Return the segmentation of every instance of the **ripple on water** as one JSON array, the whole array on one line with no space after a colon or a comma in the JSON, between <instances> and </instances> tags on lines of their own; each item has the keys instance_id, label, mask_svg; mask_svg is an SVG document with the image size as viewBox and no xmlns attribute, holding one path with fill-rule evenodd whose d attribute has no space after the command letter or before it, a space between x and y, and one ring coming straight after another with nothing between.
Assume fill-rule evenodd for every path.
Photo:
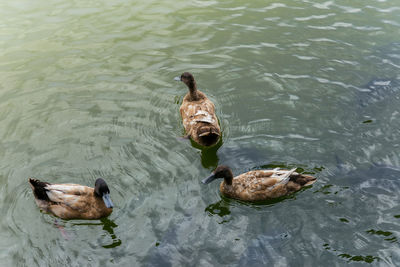
<instances>
[{"instance_id":1,"label":"ripple on water","mask_svg":"<svg viewBox=\"0 0 400 267\"><path fill-rule=\"evenodd\" d=\"M122 1L87 3L18 0L0 3L0 81L0 204L4 215L0 223L0 258L5 265L53 266L86 262L90 265L233 265L322 265L338 266L348 263L395 265L400 260L397 243L399 221L398 200L398 126L397 98L399 58L397 6L394 1L367 1L362 5L334 1L279 3L197 1L191 2ZM218 164L231 165L235 172L272 165L295 166L318 175L318 183L279 202L250 205L221 197L217 183L206 187L199 182ZM29 176L60 183L70 182L91 185L98 176L106 177L116 207L109 218L90 222L54 220L53 216L39 212L26 180ZM184 71L193 72L201 89L214 101L223 131L223 139L219 147L206 150L176 139L184 134L178 106L187 89L171 79Z\"/></svg>"}]
</instances>

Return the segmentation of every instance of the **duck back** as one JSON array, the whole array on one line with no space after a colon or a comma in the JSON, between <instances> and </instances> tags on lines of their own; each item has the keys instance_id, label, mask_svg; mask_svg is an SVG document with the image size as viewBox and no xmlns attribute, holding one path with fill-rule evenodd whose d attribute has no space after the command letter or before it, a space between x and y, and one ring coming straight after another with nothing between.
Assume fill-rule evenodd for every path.
<instances>
[{"instance_id":1,"label":"duck back","mask_svg":"<svg viewBox=\"0 0 400 267\"><path fill-rule=\"evenodd\" d=\"M215 114L215 109L214 105L201 91L197 91L198 99L194 100L191 99L190 92L186 95L180 108L180 111L184 127L187 134L197 143L203 146L211 146L217 143L220 137L220 129L219 125L218 120Z\"/></svg>"},{"instance_id":2,"label":"duck back","mask_svg":"<svg viewBox=\"0 0 400 267\"><path fill-rule=\"evenodd\" d=\"M225 184L225 181L221 182L220 187L220 192L225 196L245 201L259 201L268 200L284 196L298 191L305 186L313 184L316 180L316 178L312 176L304 175L292 171L282 170L277 171L273 170L255 170L240 175L232 179L232 185ZM289 178L290 179L282 178L285 175L276 176L277 173L291 172Z\"/></svg>"},{"instance_id":3,"label":"duck back","mask_svg":"<svg viewBox=\"0 0 400 267\"><path fill-rule=\"evenodd\" d=\"M30 178L29 183L33 191L35 197L35 201L38 207L44 211L52 214L63 219L96 219L107 216L112 213L112 208L107 208L104 203L101 197L95 197L94 188L76 184L51 184L46 182L42 182L36 179Z\"/></svg>"}]
</instances>

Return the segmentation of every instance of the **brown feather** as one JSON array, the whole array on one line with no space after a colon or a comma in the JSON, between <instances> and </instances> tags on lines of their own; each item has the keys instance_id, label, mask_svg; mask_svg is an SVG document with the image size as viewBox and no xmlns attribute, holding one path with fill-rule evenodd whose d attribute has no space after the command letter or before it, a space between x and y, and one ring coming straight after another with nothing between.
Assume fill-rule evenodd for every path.
<instances>
[{"instance_id":1,"label":"brown feather","mask_svg":"<svg viewBox=\"0 0 400 267\"><path fill-rule=\"evenodd\" d=\"M220 185L220 192L225 196L245 201L259 201L277 198L290 194L299 190L303 187L311 184L315 182L316 178L311 176L299 174L294 172L290 177L290 182L279 184L279 179L272 177L275 172L285 172L288 170L281 170L277 171L271 170L258 170L245 173L233 178L232 185L229 185L223 180Z\"/></svg>"},{"instance_id":2,"label":"brown feather","mask_svg":"<svg viewBox=\"0 0 400 267\"><path fill-rule=\"evenodd\" d=\"M47 199L43 198L41 199L35 193L35 201L39 208L46 212L54 215L63 219L98 219L110 215L113 209L111 208L107 208L102 198L96 195L93 188L76 184L53 184L40 182L39 180L33 179L29 179L30 184L34 192L36 184L40 183L42 190L46 191Z\"/></svg>"},{"instance_id":3,"label":"brown feather","mask_svg":"<svg viewBox=\"0 0 400 267\"><path fill-rule=\"evenodd\" d=\"M180 107L180 112L185 130L192 140L203 146L211 146L217 144L221 135L218 120L215 114L215 105L209 100L205 94L197 89L194 82L191 89L190 85L188 85L190 90L185 96Z\"/></svg>"}]
</instances>

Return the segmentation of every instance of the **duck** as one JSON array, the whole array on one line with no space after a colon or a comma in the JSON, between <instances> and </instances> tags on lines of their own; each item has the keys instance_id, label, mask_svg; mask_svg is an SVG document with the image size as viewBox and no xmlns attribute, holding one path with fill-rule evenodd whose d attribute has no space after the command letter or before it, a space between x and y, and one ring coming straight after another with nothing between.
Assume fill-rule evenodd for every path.
<instances>
[{"instance_id":1,"label":"duck","mask_svg":"<svg viewBox=\"0 0 400 267\"><path fill-rule=\"evenodd\" d=\"M54 215L62 219L99 219L103 217L106 217L112 213L114 206L110 198L110 191L106 182L101 178L96 179L94 188L77 184L52 184L47 182L43 182L37 179L29 178L29 183L34 194L36 204L41 210Z\"/></svg>"},{"instance_id":2,"label":"duck","mask_svg":"<svg viewBox=\"0 0 400 267\"><path fill-rule=\"evenodd\" d=\"M182 120L186 133L186 137L191 139L198 144L205 147L209 147L217 144L221 136L221 132L218 120L215 113L215 106L204 93L197 89L196 82L192 74L188 72L184 72L180 77L176 77L175 80L182 81L188 87L189 91L184 97L180 109Z\"/></svg>"},{"instance_id":3,"label":"duck","mask_svg":"<svg viewBox=\"0 0 400 267\"><path fill-rule=\"evenodd\" d=\"M316 178L312 176L300 174L296 172L296 168L289 170L282 170L278 168L269 170L253 170L234 177L232 171L228 166L220 165L206 178L202 180L202 184L207 184L218 178L222 178L224 179L220 184L220 191L224 196L244 201L254 202L258 201L269 200L291 194L306 186L313 184L316 180Z\"/></svg>"}]
</instances>

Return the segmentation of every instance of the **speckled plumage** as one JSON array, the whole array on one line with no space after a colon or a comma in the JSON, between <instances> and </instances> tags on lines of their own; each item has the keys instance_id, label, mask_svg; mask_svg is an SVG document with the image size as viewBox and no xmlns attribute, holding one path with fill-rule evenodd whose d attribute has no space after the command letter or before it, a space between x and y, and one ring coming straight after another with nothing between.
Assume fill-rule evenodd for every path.
<instances>
[{"instance_id":1,"label":"speckled plumage","mask_svg":"<svg viewBox=\"0 0 400 267\"><path fill-rule=\"evenodd\" d=\"M193 141L203 146L211 146L216 144L220 137L220 127L215 112L215 105L209 100L205 94L197 89L193 76L190 73L184 72L180 78L188 87L190 91L186 94L180 107L180 112L186 133Z\"/></svg>"},{"instance_id":2,"label":"speckled plumage","mask_svg":"<svg viewBox=\"0 0 400 267\"><path fill-rule=\"evenodd\" d=\"M220 185L220 192L224 195L228 197L245 201L258 201L272 199L287 195L297 191L303 187L313 184L316 180L316 178L312 176L300 174L294 171L296 169L288 170L280 170L276 169L272 170L256 170L247 172L239 175L233 178L231 170L226 166L219 166L208 179L203 180L203 183L207 183L216 178L224 178ZM222 169L225 173L220 173Z\"/></svg>"},{"instance_id":3,"label":"speckled plumage","mask_svg":"<svg viewBox=\"0 0 400 267\"><path fill-rule=\"evenodd\" d=\"M30 178L29 182L35 196L35 201L39 208L46 212L54 215L63 219L98 219L110 215L113 209L111 208L107 208L102 198L102 197L95 195L95 189L90 187L77 184L52 184L39 181L40 180Z\"/></svg>"}]
</instances>

